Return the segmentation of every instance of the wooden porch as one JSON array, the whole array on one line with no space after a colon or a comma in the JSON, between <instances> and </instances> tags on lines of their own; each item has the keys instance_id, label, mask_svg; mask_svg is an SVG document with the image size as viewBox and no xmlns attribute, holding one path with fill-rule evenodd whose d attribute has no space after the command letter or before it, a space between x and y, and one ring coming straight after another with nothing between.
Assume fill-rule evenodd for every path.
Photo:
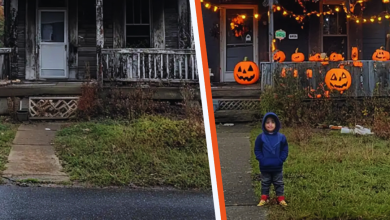
<instances>
[{"instance_id":1,"label":"wooden porch","mask_svg":"<svg viewBox=\"0 0 390 220\"><path fill-rule=\"evenodd\" d=\"M165 82L198 82L199 78L197 68L195 50L193 49L161 49L153 48L141 49L132 48L128 49L102 49L103 80L108 81L122 81L126 82L143 81L156 82L160 81Z\"/></svg>"},{"instance_id":2,"label":"wooden porch","mask_svg":"<svg viewBox=\"0 0 390 220\"><path fill-rule=\"evenodd\" d=\"M292 74L293 70L298 70L298 84L302 89L309 87L316 89L318 88L320 83L324 83L325 76L328 71L333 68L338 68L341 64L351 74L352 82L351 87L341 96L348 97L356 97L379 96L390 96L390 61L385 61L361 60L363 67L357 67L353 66L353 61L329 62L329 65L323 65L319 62L310 62L294 63L290 62L280 63L268 63L270 62L261 63L261 88L262 92L267 86L274 86L274 77L278 74L282 73L283 67L286 71L286 74ZM312 70L312 77L307 78L306 71L306 70Z\"/></svg>"}]
</instances>

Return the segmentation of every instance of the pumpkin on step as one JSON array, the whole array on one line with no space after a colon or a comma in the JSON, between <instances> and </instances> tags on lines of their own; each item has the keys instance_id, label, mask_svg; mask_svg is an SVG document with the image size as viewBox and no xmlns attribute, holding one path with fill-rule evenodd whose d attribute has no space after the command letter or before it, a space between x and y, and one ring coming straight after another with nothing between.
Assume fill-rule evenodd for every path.
<instances>
[{"instance_id":1,"label":"pumpkin on step","mask_svg":"<svg viewBox=\"0 0 390 220\"><path fill-rule=\"evenodd\" d=\"M247 56L243 59L245 60L240 62L235 66L234 71L234 77L237 83L245 85L253 84L257 82L259 78L259 69L257 65L253 62L247 60Z\"/></svg>"},{"instance_id":2,"label":"pumpkin on step","mask_svg":"<svg viewBox=\"0 0 390 220\"><path fill-rule=\"evenodd\" d=\"M305 58L304 54L302 53L298 53L298 47L295 52L295 53L292 54L291 59L293 62L303 62Z\"/></svg>"},{"instance_id":3,"label":"pumpkin on step","mask_svg":"<svg viewBox=\"0 0 390 220\"><path fill-rule=\"evenodd\" d=\"M326 74L325 78L325 82L328 88L332 90L336 90L342 92L348 89L351 85L351 76L349 72L346 69L342 68L332 68L334 69L330 69Z\"/></svg>"},{"instance_id":4,"label":"pumpkin on step","mask_svg":"<svg viewBox=\"0 0 390 220\"><path fill-rule=\"evenodd\" d=\"M383 45L381 48L376 50L373 55L372 58L373 60L380 61L386 61L390 59L390 53L388 51L384 50Z\"/></svg>"},{"instance_id":5,"label":"pumpkin on step","mask_svg":"<svg viewBox=\"0 0 390 220\"><path fill-rule=\"evenodd\" d=\"M279 50L275 52L273 56L273 59L276 63L277 62L281 63L284 62L286 57L284 52Z\"/></svg>"}]
</instances>

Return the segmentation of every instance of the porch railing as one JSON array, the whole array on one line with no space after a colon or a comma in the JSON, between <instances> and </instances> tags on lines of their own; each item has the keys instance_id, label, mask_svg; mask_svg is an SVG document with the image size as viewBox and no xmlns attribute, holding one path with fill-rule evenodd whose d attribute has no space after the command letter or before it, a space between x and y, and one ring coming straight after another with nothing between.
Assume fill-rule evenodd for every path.
<instances>
[{"instance_id":1,"label":"porch railing","mask_svg":"<svg viewBox=\"0 0 390 220\"><path fill-rule=\"evenodd\" d=\"M10 48L0 48L0 80L2 79L6 79L8 75L10 77L11 77L10 74L10 55L12 51L12 49Z\"/></svg>"},{"instance_id":2,"label":"porch railing","mask_svg":"<svg viewBox=\"0 0 390 220\"><path fill-rule=\"evenodd\" d=\"M298 83L302 88L307 87L317 88L320 82L324 82L326 73L332 68L337 68L341 62L344 64L344 68L349 71L351 75L352 83L346 95L357 97L363 97L376 95L385 96L390 96L390 61L381 62L370 60L361 60L363 66L362 68L352 66L353 61L331 62L327 65L323 65L319 62L313 62L291 63L293 62L276 63L264 62L260 64L261 76L261 87L262 91L268 86L274 86L274 74L281 74L284 67L287 70L297 70L299 77ZM312 69L312 78L308 79L306 75L306 69ZM373 93L376 88L378 93Z\"/></svg>"},{"instance_id":3,"label":"porch railing","mask_svg":"<svg viewBox=\"0 0 390 220\"><path fill-rule=\"evenodd\" d=\"M170 50L153 48L139 49L103 49L102 54L103 76L104 80L125 81L187 81L198 81L198 74L196 62L195 50L185 49L174 49Z\"/></svg>"}]
</instances>

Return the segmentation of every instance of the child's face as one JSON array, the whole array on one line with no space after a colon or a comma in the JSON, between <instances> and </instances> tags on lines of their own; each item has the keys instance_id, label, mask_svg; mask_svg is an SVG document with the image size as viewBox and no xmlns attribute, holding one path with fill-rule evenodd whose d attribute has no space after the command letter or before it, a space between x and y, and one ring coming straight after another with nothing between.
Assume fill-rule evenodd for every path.
<instances>
[{"instance_id":1,"label":"child's face","mask_svg":"<svg viewBox=\"0 0 390 220\"><path fill-rule=\"evenodd\" d=\"M275 126L275 121L274 119L269 117L270 118L267 118L265 123L265 127L268 132L273 132L275 129L276 124Z\"/></svg>"}]
</instances>

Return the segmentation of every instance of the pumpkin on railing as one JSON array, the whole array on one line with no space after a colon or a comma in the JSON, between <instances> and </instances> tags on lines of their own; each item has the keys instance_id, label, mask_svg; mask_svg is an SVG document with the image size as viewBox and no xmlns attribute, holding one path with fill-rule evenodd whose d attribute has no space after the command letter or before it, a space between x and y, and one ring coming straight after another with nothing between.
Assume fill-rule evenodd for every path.
<instances>
[{"instance_id":1,"label":"pumpkin on railing","mask_svg":"<svg viewBox=\"0 0 390 220\"><path fill-rule=\"evenodd\" d=\"M295 52L295 53L292 54L291 59L293 62L302 62L306 59L305 58L304 54L299 52L298 54L298 47Z\"/></svg>"},{"instance_id":2,"label":"pumpkin on railing","mask_svg":"<svg viewBox=\"0 0 390 220\"><path fill-rule=\"evenodd\" d=\"M384 48L382 45L379 50L378 48L374 53L372 57L372 60L381 61L386 61L390 60L390 53L388 51L384 50Z\"/></svg>"}]
</instances>

